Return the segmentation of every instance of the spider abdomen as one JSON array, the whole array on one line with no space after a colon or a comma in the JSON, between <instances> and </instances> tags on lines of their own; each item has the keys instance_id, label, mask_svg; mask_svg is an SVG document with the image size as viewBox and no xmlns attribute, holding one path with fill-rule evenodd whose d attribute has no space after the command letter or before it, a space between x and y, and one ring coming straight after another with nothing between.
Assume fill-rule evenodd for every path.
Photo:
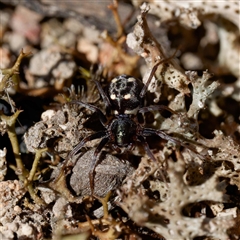
<instances>
[{"instance_id":1,"label":"spider abdomen","mask_svg":"<svg viewBox=\"0 0 240 240\"><path fill-rule=\"evenodd\" d=\"M130 76L126 75L121 75L111 80L109 88L109 98L113 108L115 114L135 114L138 110L143 104L143 100L140 96L140 93L143 87L143 83L140 80Z\"/></svg>"},{"instance_id":2,"label":"spider abdomen","mask_svg":"<svg viewBox=\"0 0 240 240\"><path fill-rule=\"evenodd\" d=\"M114 120L113 121L111 125L111 133L113 134L114 138L114 143L120 147L126 147L134 141L134 137L136 136L137 126L137 124L126 115L120 115L119 117Z\"/></svg>"}]
</instances>

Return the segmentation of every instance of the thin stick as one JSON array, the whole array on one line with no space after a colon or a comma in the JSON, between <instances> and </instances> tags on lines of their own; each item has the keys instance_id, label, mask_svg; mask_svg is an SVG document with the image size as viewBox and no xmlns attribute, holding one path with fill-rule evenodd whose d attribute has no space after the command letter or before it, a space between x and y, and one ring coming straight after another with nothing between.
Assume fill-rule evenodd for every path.
<instances>
[{"instance_id":1,"label":"thin stick","mask_svg":"<svg viewBox=\"0 0 240 240\"><path fill-rule=\"evenodd\" d=\"M177 48L173 55L168 58L163 59L158 61L154 66L151 71L150 75L146 83L142 89L140 93L140 97L143 98L145 95L147 91L148 87L149 86L152 79L159 65L163 63L167 62L174 58L178 50Z\"/></svg>"}]
</instances>

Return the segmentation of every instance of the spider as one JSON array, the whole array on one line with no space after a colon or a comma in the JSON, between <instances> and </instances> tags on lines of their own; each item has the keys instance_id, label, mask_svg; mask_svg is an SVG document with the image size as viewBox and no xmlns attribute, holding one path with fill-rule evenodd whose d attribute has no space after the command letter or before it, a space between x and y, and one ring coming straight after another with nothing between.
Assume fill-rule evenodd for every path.
<instances>
[{"instance_id":1,"label":"spider","mask_svg":"<svg viewBox=\"0 0 240 240\"><path fill-rule=\"evenodd\" d=\"M78 100L71 101L70 104L78 104L92 111L97 113L100 120L105 129L92 134L86 137L79 142L68 155L63 164L62 170L66 167L69 160L88 142L95 139L101 139L101 140L94 152L91 164L90 166L89 177L91 192L93 195L94 185L94 172L98 162L98 156L105 145L111 143L113 148L117 150L124 148L131 150L135 142L141 142L147 154L153 161L158 162L151 151L145 137L156 135L163 139L188 148L194 151L190 146L185 144L179 140L167 134L163 131L144 127L139 123L139 115L140 115L146 112L157 110L167 110L176 115L176 112L164 105L153 105L144 107L144 99L149 85L158 66L163 63L168 61L173 57L170 57L157 62L151 71L150 75L145 85L138 79L128 75L121 75L112 79L108 89L108 94L106 94L101 86L99 81L93 80L95 83L106 107L106 112L111 114L114 117L108 122L107 118L101 110L95 106Z\"/></svg>"}]
</instances>

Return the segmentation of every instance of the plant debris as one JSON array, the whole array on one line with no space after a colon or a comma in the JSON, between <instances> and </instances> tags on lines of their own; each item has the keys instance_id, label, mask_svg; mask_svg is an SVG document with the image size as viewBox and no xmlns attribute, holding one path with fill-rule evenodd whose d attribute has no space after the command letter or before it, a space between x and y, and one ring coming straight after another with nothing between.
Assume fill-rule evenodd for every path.
<instances>
[{"instance_id":1,"label":"plant debris","mask_svg":"<svg viewBox=\"0 0 240 240\"><path fill-rule=\"evenodd\" d=\"M68 4L38 1L36 5L26 0L16 7L15 1L1 1L1 34L0 108L0 238L5 239L187 239L230 239L237 240L240 236L239 226L240 190L240 131L239 104L240 100L239 25L239 3L235 1L200 1L196 2L156 1L133 1L111 1L107 4L92 3L92 8L85 2L80 9L75 1ZM111 144L106 144L99 155L99 160L94 173L94 190L92 193L89 177L94 152L99 143L99 139L89 141L75 154L68 159L70 151L84 138L103 129L98 114L74 102L79 101L93 105L105 113L106 107L93 80L97 81L106 93L111 79L122 74L128 74L146 83L152 70L157 62L167 59L158 65L150 84L145 99L145 106L150 106L151 112L143 111L139 120L143 126L162 131L169 136L169 141L159 138L147 137L150 149L157 161L152 161L141 144L120 151ZM156 110L155 105L165 105L171 112Z\"/></svg>"}]
</instances>

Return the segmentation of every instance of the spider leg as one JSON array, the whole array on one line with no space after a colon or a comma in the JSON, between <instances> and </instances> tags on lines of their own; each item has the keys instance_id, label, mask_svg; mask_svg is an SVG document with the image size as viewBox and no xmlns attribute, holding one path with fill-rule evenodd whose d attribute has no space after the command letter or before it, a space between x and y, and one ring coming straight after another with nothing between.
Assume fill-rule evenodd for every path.
<instances>
[{"instance_id":1,"label":"spider leg","mask_svg":"<svg viewBox=\"0 0 240 240\"><path fill-rule=\"evenodd\" d=\"M58 181L63 174L64 172L64 170L68 165L69 160L86 144L86 142L106 136L106 132L104 131L100 131L98 132L93 134L86 137L79 143L75 146L67 156L63 163L61 170L59 174L55 179L55 182Z\"/></svg>"},{"instance_id":2,"label":"spider leg","mask_svg":"<svg viewBox=\"0 0 240 240\"><path fill-rule=\"evenodd\" d=\"M142 89L140 93L140 96L142 99L145 95L147 91L148 87L149 86L154 75L159 65L163 63L167 62L174 58L178 50L177 48L173 55L168 58L163 59L158 61L157 62L152 69L148 79L146 83Z\"/></svg>"},{"instance_id":3,"label":"spider leg","mask_svg":"<svg viewBox=\"0 0 240 240\"><path fill-rule=\"evenodd\" d=\"M149 136L156 135L165 140L170 141L178 145L185 147L195 153L201 158L203 158L203 157L195 148L190 145L186 143L182 140L180 140L174 137L170 136L166 133L160 130L153 129L149 128L144 128L143 131L143 135L145 136ZM183 140L190 141L192 140L185 139ZM198 143L196 143L199 145L202 145Z\"/></svg>"},{"instance_id":4,"label":"spider leg","mask_svg":"<svg viewBox=\"0 0 240 240\"><path fill-rule=\"evenodd\" d=\"M150 149L148 144L144 137L140 135L141 136L138 136L139 141L143 144L145 150L150 159L152 159L156 164L157 162L157 160ZM167 183L167 181L162 171L163 170L160 170L160 174L164 182Z\"/></svg>"},{"instance_id":5,"label":"spider leg","mask_svg":"<svg viewBox=\"0 0 240 240\"><path fill-rule=\"evenodd\" d=\"M107 136L103 138L95 150L93 156L92 161L89 172L89 179L90 183L91 195L93 195L94 191L94 172L97 165L99 159L97 157L100 152L105 145L109 140L109 137Z\"/></svg>"},{"instance_id":6,"label":"spider leg","mask_svg":"<svg viewBox=\"0 0 240 240\"><path fill-rule=\"evenodd\" d=\"M170 108L166 106L162 105L150 105L152 106L148 106L140 108L138 112L141 113L145 113L151 111L162 110L166 110L172 113L173 114L177 114L177 112L176 112Z\"/></svg>"},{"instance_id":7,"label":"spider leg","mask_svg":"<svg viewBox=\"0 0 240 240\"><path fill-rule=\"evenodd\" d=\"M107 122L107 118L106 117L100 109L93 105L86 103L83 102L78 100L73 100L75 101L71 101L70 104L72 103L81 105L82 106L88 109L97 113L101 122L103 126L105 126Z\"/></svg>"},{"instance_id":8,"label":"spider leg","mask_svg":"<svg viewBox=\"0 0 240 240\"><path fill-rule=\"evenodd\" d=\"M110 109L111 108L111 104L108 97L107 96L102 87L99 81L95 80L93 80L96 85L101 96L104 102L107 109Z\"/></svg>"}]
</instances>

